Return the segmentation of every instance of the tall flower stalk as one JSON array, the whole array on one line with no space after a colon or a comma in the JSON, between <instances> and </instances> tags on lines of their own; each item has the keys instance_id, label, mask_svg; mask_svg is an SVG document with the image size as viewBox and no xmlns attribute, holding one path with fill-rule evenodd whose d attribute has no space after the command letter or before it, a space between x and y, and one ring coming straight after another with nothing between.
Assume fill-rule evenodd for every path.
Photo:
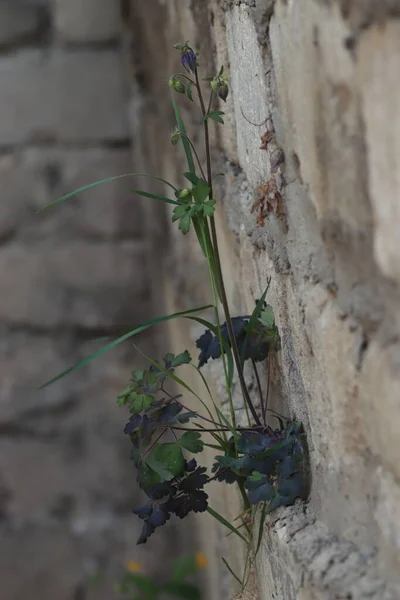
<instances>
[{"instance_id":1,"label":"tall flower stalk","mask_svg":"<svg viewBox=\"0 0 400 600\"><path fill-rule=\"evenodd\" d=\"M214 196L212 160L210 142L209 123L223 124L223 111L212 108L218 99L226 102L229 92L228 78L222 66L216 75L200 79L198 55L186 41L174 47L180 52L184 73L174 73L169 80L177 127L170 139L174 145L181 143L184 150L188 169L183 175L187 183L181 188L162 178L139 173L124 174L89 184L56 200L45 208L53 206L91 188L119 178L136 176L155 179L165 185L168 195L161 195L138 189L133 191L140 196L173 206L172 220L185 235L193 228L208 266L212 296L212 304L151 319L133 328L69 369L49 381L48 385L84 366L114 347L153 326L177 318L191 319L206 328L196 342L199 353L197 364L186 349L178 355L167 353L161 361L146 357L150 367L133 371L129 385L118 395L118 403L129 410L130 416L124 430L132 443L131 457L137 472L137 482L148 498L148 502L132 511L144 522L138 543L145 543L152 534L173 516L184 518L190 513L207 511L224 526L247 544L249 552L258 553L267 512L279 506L292 504L297 497L305 497L304 476L305 439L301 424L287 419L268 408L269 382L263 391L256 363L267 363L266 372L269 376L271 355L281 347L272 307L265 303L268 285L250 315L232 317L225 287L215 217L218 202ZM210 507L205 486L213 481L237 485L243 500L243 512L239 517L240 526L234 525ZM198 103L204 137L205 164L187 132L174 93ZM208 361L222 359L230 413L229 417L221 410L201 369ZM210 400L205 400L176 373L184 364L194 368L204 385ZM233 380L236 372L248 420L248 427L238 427L232 398ZM244 378L243 367L247 360L252 361L260 407L257 411ZM217 452L211 474L190 455L200 454L207 445ZM185 398L168 388L171 383L195 400L195 408L189 408ZM261 508L257 540L253 535L255 513L259 504ZM214 308L215 324L207 320L200 313L210 308ZM274 429L267 422L267 413L276 419L278 427ZM218 309L220 301L226 322L221 323ZM247 578L246 572L241 576L233 575L244 584ZM246 570L251 562L246 560Z\"/></svg>"}]
</instances>

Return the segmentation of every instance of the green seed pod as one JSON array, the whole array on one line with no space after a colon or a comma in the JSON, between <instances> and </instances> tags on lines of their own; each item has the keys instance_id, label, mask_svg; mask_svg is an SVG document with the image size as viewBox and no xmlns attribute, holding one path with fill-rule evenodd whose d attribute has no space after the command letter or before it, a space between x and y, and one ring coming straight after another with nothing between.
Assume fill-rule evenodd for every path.
<instances>
[{"instance_id":1,"label":"green seed pod","mask_svg":"<svg viewBox=\"0 0 400 600\"><path fill-rule=\"evenodd\" d=\"M171 136L170 140L172 145L176 145L179 142L180 138L180 133L177 131L176 131L172 133Z\"/></svg>"},{"instance_id":2,"label":"green seed pod","mask_svg":"<svg viewBox=\"0 0 400 600\"><path fill-rule=\"evenodd\" d=\"M177 92L180 93L184 94L185 92L185 87L183 83L177 78L173 77L172 76L169 80L169 86Z\"/></svg>"}]
</instances>

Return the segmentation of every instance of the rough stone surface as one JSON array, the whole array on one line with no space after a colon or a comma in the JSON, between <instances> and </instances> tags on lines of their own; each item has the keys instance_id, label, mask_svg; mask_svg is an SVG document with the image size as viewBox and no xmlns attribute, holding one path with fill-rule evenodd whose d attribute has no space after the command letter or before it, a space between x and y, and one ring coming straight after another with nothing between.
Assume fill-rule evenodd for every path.
<instances>
[{"instance_id":1,"label":"rough stone surface","mask_svg":"<svg viewBox=\"0 0 400 600\"><path fill-rule=\"evenodd\" d=\"M397 598L400 594L397 498L399 491L399 388L400 316L398 208L399 198L398 140L400 87L398 2L347 2L322 0L218 1L185 4L177 0L160 5L132 5L132 21L137 35L136 76L148 97L160 98L163 78L176 71L177 59L171 45L180 39L190 39L200 54L205 75L215 73L222 63L229 70L231 91L224 109L225 126L212 129L215 170L227 173L215 186L215 195L223 204L217 216L218 232L228 294L233 314L249 313L271 277L268 299L273 306L283 345L271 372L271 407L304 422L310 453L311 485L309 504L283 510L269 520L258 565L259 597L283 600ZM171 251L167 263L170 310L208 300L205 271L193 244L171 229ZM142 138L138 143L152 171L163 172L166 178L185 169L171 153L164 109L157 100L151 113L142 106ZM257 210L251 210L259 195L256 188L269 182L272 175L283 202L279 215L259 200ZM193 139L199 134L191 108L182 100L182 111ZM166 39L149 44L149 32L161 22L168 22ZM158 141L158 155L151 154L148 140L155 130L159 140L164 131L165 147ZM172 332L188 347L194 333L175 328ZM147 70L159 72L159 78L143 79L143 56ZM215 371L216 387L223 398L219 369ZM260 150L261 136L270 131L267 147ZM278 156L285 158L273 173ZM287 532L289 522L298 532ZM234 397L235 409L241 399Z\"/></svg>"},{"instance_id":2,"label":"rough stone surface","mask_svg":"<svg viewBox=\"0 0 400 600\"><path fill-rule=\"evenodd\" d=\"M83 42L87 43L100 42L106 42L119 39L121 32L121 19L119 3L112 0L55 0L54 13L56 32L61 39L68 42Z\"/></svg>"}]
</instances>

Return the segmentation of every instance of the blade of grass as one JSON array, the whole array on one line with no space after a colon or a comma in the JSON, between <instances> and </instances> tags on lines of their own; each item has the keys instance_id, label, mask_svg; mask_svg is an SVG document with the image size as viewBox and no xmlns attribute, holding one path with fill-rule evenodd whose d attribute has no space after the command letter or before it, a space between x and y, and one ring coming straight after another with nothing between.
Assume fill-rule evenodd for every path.
<instances>
[{"instance_id":1,"label":"blade of grass","mask_svg":"<svg viewBox=\"0 0 400 600\"><path fill-rule=\"evenodd\" d=\"M212 516L220 523L234 533L240 538L247 544L247 541L245 537L228 521L217 512L209 506L208 506L206 510Z\"/></svg>"},{"instance_id":2,"label":"blade of grass","mask_svg":"<svg viewBox=\"0 0 400 600\"><path fill-rule=\"evenodd\" d=\"M171 92L171 96L174 113L178 128L179 131L185 135L180 136L180 137L185 153L188 166L188 169L191 173L196 174L195 166L193 156L192 150L188 141L185 136L187 135L185 126L178 106L174 96L174 92Z\"/></svg>"},{"instance_id":3,"label":"blade of grass","mask_svg":"<svg viewBox=\"0 0 400 600\"><path fill-rule=\"evenodd\" d=\"M261 514L258 531L258 537L256 549L255 554L256 557L260 548L264 530L264 526L267 513L267 507L268 503L264 502Z\"/></svg>"},{"instance_id":4,"label":"blade of grass","mask_svg":"<svg viewBox=\"0 0 400 600\"><path fill-rule=\"evenodd\" d=\"M221 557L222 561L223 562L225 566L231 574L238 582L243 589L243 584L242 580L240 580L239 576L237 576L224 557Z\"/></svg>"},{"instance_id":5,"label":"blade of grass","mask_svg":"<svg viewBox=\"0 0 400 600\"><path fill-rule=\"evenodd\" d=\"M217 405L214 399L209 386L203 374L200 369L196 365L192 364L190 364L191 367L196 370L197 374L198 373L202 380L207 390L211 400L213 406L217 414L217 418L222 426L223 422L220 417L218 413L219 410ZM222 434L224 442L226 443L227 441L227 437L224 431ZM211 411L208 411L211 417L212 419L213 417Z\"/></svg>"},{"instance_id":6,"label":"blade of grass","mask_svg":"<svg viewBox=\"0 0 400 600\"><path fill-rule=\"evenodd\" d=\"M44 388L75 371L87 365L107 352L126 340L142 332L148 328L156 324L193 313L198 312L212 308L212 305L208 305L196 308L167 315L150 320L143 323L133 329L129 330L124 334L96 351L74 365L60 374L54 377L41 386L40 389Z\"/></svg>"},{"instance_id":7,"label":"blade of grass","mask_svg":"<svg viewBox=\"0 0 400 600\"><path fill-rule=\"evenodd\" d=\"M155 194L141 190L134 189L130 189L130 191L134 192L140 196L141 196L158 200L163 202L166 203L174 205L180 205L180 203L167 197Z\"/></svg>"},{"instance_id":8,"label":"blade of grass","mask_svg":"<svg viewBox=\"0 0 400 600\"><path fill-rule=\"evenodd\" d=\"M162 178L146 174L140 173L129 173L127 174L123 174L111 177L88 184L69 193L55 200L48 204L38 211L38 213L53 207L75 196L80 193L88 190L100 185L116 180L123 178L130 177L137 177L137 176L149 178L159 181L169 186L175 191L178 189L169 182Z\"/></svg>"}]
</instances>

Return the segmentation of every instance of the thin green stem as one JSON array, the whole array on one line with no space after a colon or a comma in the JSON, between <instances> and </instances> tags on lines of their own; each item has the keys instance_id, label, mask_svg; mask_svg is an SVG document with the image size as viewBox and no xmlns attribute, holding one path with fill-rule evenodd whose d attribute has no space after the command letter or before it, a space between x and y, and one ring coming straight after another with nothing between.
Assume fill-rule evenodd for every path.
<instances>
[{"instance_id":1,"label":"thin green stem","mask_svg":"<svg viewBox=\"0 0 400 600\"><path fill-rule=\"evenodd\" d=\"M272 357L268 356L267 365L267 390L265 402L263 408L263 419L265 425L266 423L266 415L268 408L269 395L270 387L270 364L271 358Z\"/></svg>"},{"instance_id":2,"label":"thin green stem","mask_svg":"<svg viewBox=\"0 0 400 600\"><path fill-rule=\"evenodd\" d=\"M248 510L251 509L251 505L247 495L246 491L244 487L244 483L242 481L238 481L238 486L242 496L244 504L244 510Z\"/></svg>"},{"instance_id":3,"label":"thin green stem","mask_svg":"<svg viewBox=\"0 0 400 600\"><path fill-rule=\"evenodd\" d=\"M206 114L209 114L210 113L211 105L214 93L214 92L211 88L211 90L207 112Z\"/></svg>"},{"instance_id":4,"label":"thin green stem","mask_svg":"<svg viewBox=\"0 0 400 600\"><path fill-rule=\"evenodd\" d=\"M254 371L256 379L259 394L261 406L262 416L263 414L264 425L265 423L265 410L264 401L261 384L257 368L256 363L254 359L250 359L252 360L252 364Z\"/></svg>"},{"instance_id":5,"label":"thin green stem","mask_svg":"<svg viewBox=\"0 0 400 600\"><path fill-rule=\"evenodd\" d=\"M156 444L163 436L166 432L168 428L166 426L156 439L146 450L142 458L144 459L149 453Z\"/></svg>"},{"instance_id":6,"label":"thin green stem","mask_svg":"<svg viewBox=\"0 0 400 600\"><path fill-rule=\"evenodd\" d=\"M248 406L256 423L261 426L261 421L259 418L249 395L245 381L236 340L232 325L226 292L223 279L216 229L214 216L210 217L211 231L211 236L214 253L218 281L221 294L221 299L225 315L228 332L232 350L244 399ZM209 196L211 199L213 195L212 182L212 175L211 158L209 136L208 120L204 120L203 124L204 128L208 182L210 190ZM201 90L197 68L195 72L196 83L203 117L207 114L205 108L203 96Z\"/></svg>"},{"instance_id":7,"label":"thin green stem","mask_svg":"<svg viewBox=\"0 0 400 600\"><path fill-rule=\"evenodd\" d=\"M184 132L179 132L180 136L185 137L190 145L196 157L198 165L202 175L203 179L206 181L207 179L202 167L198 154L195 147L193 143L187 135L188 134L182 133Z\"/></svg>"},{"instance_id":8,"label":"thin green stem","mask_svg":"<svg viewBox=\"0 0 400 600\"><path fill-rule=\"evenodd\" d=\"M197 87L197 86L196 82L187 75L184 73L182 73L178 72L180 73L175 73L170 77L174 77L178 76L186 78L186 79Z\"/></svg>"}]
</instances>

